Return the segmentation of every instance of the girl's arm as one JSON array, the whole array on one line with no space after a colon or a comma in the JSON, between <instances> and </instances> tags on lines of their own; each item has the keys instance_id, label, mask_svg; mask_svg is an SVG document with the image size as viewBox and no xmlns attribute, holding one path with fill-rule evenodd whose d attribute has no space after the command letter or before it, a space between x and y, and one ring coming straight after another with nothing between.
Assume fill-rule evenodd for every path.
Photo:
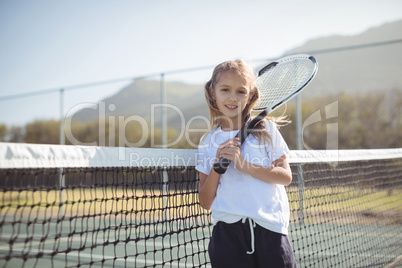
<instances>
[{"instance_id":1,"label":"girl's arm","mask_svg":"<svg viewBox=\"0 0 402 268\"><path fill-rule=\"evenodd\" d=\"M230 147L222 150L220 156L225 157L231 160L235 165L238 170L245 172L256 178L265 182L283 185L288 186L292 181L292 173L289 164L287 160L286 155L282 155L279 159L275 160L270 167L267 167L254 164L245 161L240 152L240 148Z\"/></svg>"},{"instance_id":2,"label":"girl's arm","mask_svg":"<svg viewBox=\"0 0 402 268\"><path fill-rule=\"evenodd\" d=\"M221 175L217 173L212 169L209 175L200 172L199 191L199 202L202 208L207 209L205 210L210 210L215 198L219 182L220 176Z\"/></svg>"},{"instance_id":3,"label":"girl's arm","mask_svg":"<svg viewBox=\"0 0 402 268\"><path fill-rule=\"evenodd\" d=\"M288 186L292 181L292 173L289 164L287 160L286 155L282 155L279 159L275 160L270 167L260 166L261 165L252 164L244 160L244 164L242 164L240 170L249 174L252 176L265 182L283 185Z\"/></svg>"}]
</instances>

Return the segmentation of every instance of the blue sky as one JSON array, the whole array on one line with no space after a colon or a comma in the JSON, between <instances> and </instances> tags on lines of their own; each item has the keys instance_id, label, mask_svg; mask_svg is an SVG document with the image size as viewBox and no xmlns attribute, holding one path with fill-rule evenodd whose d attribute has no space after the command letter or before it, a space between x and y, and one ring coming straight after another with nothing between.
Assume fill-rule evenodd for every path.
<instances>
[{"instance_id":1,"label":"blue sky","mask_svg":"<svg viewBox=\"0 0 402 268\"><path fill-rule=\"evenodd\" d=\"M384 23L402 19L402 2L398 0L355 0L324 1L316 0L250 0L246 1L226 0L183 1L177 0L165 1L83 0L0 0L0 97L10 95L113 79L138 76L172 70L213 65L225 60L237 58L252 59L277 57L289 49L315 38L337 34L353 35ZM0 101L0 124L22 125L35 119L57 119L59 115L58 94L54 93L28 98ZM65 94L65 112L75 105L86 102L96 102L116 92L129 82L124 82L101 87L95 87L70 91ZM209 73L200 72L189 75L185 74L168 77L168 79L199 83L207 81Z\"/></svg>"}]
</instances>

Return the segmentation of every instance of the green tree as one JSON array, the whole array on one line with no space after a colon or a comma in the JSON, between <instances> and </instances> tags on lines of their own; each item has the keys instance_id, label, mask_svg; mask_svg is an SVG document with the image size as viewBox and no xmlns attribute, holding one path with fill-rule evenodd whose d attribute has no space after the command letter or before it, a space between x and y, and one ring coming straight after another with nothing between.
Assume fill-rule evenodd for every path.
<instances>
[{"instance_id":1,"label":"green tree","mask_svg":"<svg viewBox=\"0 0 402 268\"><path fill-rule=\"evenodd\" d=\"M34 122L26 124L25 129L26 134L25 137L25 142L29 143L52 144L59 144L59 121L53 120L35 120Z\"/></svg>"},{"instance_id":2,"label":"green tree","mask_svg":"<svg viewBox=\"0 0 402 268\"><path fill-rule=\"evenodd\" d=\"M0 127L0 141L5 141L5 138L7 134L7 126L5 124L1 124Z\"/></svg>"},{"instance_id":3,"label":"green tree","mask_svg":"<svg viewBox=\"0 0 402 268\"><path fill-rule=\"evenodd\" d=\"M9 138L8 141L11 142L15 142L20 143L25 141L25 135L24 128L22 127L16 126L12 126L8 134Z\"/></svg>"}]
</instances>

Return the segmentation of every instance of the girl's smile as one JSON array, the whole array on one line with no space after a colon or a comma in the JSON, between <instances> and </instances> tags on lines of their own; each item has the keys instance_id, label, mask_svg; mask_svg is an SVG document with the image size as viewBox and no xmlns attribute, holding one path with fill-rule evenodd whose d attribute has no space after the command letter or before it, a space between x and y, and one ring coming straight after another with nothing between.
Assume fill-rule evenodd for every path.
<instances>
[{"instance_id":1,"label":"girl's smile","mask_svg":"<svg viewBox=\"0 0 402 268\"><path fill-rule=\"evenodd\" d=\"M238 106L234 105L226 105L224 106L230 110L233 110L237 109Z\"/></svg>"}]
</instances>

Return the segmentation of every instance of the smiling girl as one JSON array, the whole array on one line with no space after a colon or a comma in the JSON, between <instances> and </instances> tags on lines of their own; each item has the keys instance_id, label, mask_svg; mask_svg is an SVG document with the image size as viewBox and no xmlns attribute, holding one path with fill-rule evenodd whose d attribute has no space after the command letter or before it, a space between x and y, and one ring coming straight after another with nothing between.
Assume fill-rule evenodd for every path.
<instances>
[{"instance_id":1,"label":"smiling girl","mask_svg":"<svg viewBox=\"0 0 402 268\"><path fill-rule=\"evenodd\" d=\"M214 227L208 250L212 267L296 267L293 251L288 239L289 211L289 204L284 186L290 185L292 178L292 174L286 156L289 150L272 118L264 120L248 137L241 148L239 138L234 138L247 119L249 115L259 98L259 93L254 84L255 79L252 68L241 60L222 62L214 70L212 77L205 85L205 93L210 112L212 130L202 138L199 147L197 167L200 176L199 189L199 202L204 209L211 210L214 223ZM232 161L226 173L221 175L215 172L212 167L222 156Z\"/></svg>"}]
</instances>

